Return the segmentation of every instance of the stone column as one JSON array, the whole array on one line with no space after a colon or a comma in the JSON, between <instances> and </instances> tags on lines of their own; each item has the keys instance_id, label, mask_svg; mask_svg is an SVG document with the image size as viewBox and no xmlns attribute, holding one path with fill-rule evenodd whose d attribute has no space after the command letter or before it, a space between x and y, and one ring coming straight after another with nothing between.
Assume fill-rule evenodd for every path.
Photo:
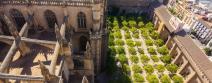
<instances>
[{"instance_id":1,"label":"stone column","mask_svg":"<svg viewBox=\"0 0 212 83\"><path fill-rule=\"evenodd\" d=\"M86 50L84 54L85 54L84 57L85 55L84 60L84 68L89 70L93 71L93 59L91 55L91 50L92 50L90 45L88 41L86 47Z\"/></svg>"},{"instance_id":2,"label":"stone column","mask_svg":"<svg viewBox=\"0 0 212 83\"><path fill-rule=\"evenodd\" d=\"M101 14L102 10L101 12L102 7L101 9L101 4L96 4L92 6L93 16L93 31L94 29L93 35L95 38L95 45L96 45L94 49L96 49L95 54L95 68L96 70L95 71L97 75L100 71L101 65L101 51L102 47L101 49L101 44L102 40L101 42L101 36L100 32L102 28L101 26L101 22L102 18L101 19Z\"/></svg>"},{"instance_id":3,"label":"stone column","mask_svg":"<svg viewBox=\"0 0 212 83\"><path fill-rule=\"evenodd\" d=\"M97 32L98 31L100 30L101 26L100 27L101 22L100 24L101 20L101 5L99 4L95 4L97 5L93 5L92 9L93 13L92 12L93 18L93 30Z\"/></svg>"},{"instance_id":4,"label":"stone column","mask_svg":"<svg viewBox=\"0 0 212 83\"><path fill-rule=\"evenodd\" d=\"M155 25L159 25L158 22L159 24L159 20L157 16L156 15L155 13L154 15L154 19L153 24L154 22L154 28L158 29L159 28Z\"/></svg>"},{"instance_id":5,"label":"stone column","mask_svg":"<svg viewBox=\"0 0 212 83\"><path fill-rule=\"evenodd\" d=\"M187 77L185 80L185 83L192 83L189 81L193 81L192 78L195 77L196 73L197 72L192 71L191 72Z\"/></svg>"},{"instance_id":6,"label":"stone column","mask_svg":"<svg viewBox=\"0 0 212 83\"><path fill-rule=\"evenodd\" d=\"M95 32L91 38L92 38L92 44L96 45L94 46L95 48L92 48L92 51L94 52L94 62L95 66L94 65L95 69L95 71L97 75L100 71L101 67L101 41L102 43L101 39L101 35L97 32L96 33ZM95 51L93 51L93 49L95 49Z\"/></svg>"},{"instance_id":7,"label":"stone column","mask_svg":"<svg viewBox=\"0 0 212 83\"><path fill-rule=\"evenodd\" d=\"M98 42L99 47L98 45L99 51L98 50L99 54L99 62L100 62L99 66L100 68L99 68L101 72L101 70L102 65L101 67L102 64L102 58L103 58L102 54L103 56L102 51L102 46L103 48L102 43L102 32L101 34L100 32L98 41L99 43Z\"/></svg>"},{"instance_id":8,"label":"stone column","mask_svg":"<svg viewBox=\"0 0 212 83\"><path fill-rule=\"evenodd\" d=\"M171 55L172 57L173 52L178 51L176 50L177 46L175 42L172 46L170 52L169 50L169 55Z\"/></svg>"},{"instance_id":9,"label":"stone column","mask_svg":"<svg viewBox=\"0 0 212 83\"><path fill-rule=\"evenodd\" d=\"M96 43L97 45L97 37L95 36L95 32L90 32L90 40L91 50L92 48L91 53L91 59L89 59L93 62L92 65L93 65L92 72L92 82L90 83L94 83L94 81L95 77L94 77L97 71L98 71L97 66L98 68L97 63L98 65L97 60L97 53L96 53L98 48L97 47ZM94 74L94 72L95 72L95 73Z\"/></svg>"},{"instance_id":10,"label":"stone column","mask_svg":"<svg viewBox=\"0 0 212 83\"><path fill-rule=\"evenodd\" d=\"M187 66L189 62L188 61L184 61L184 62L178 70L177 73L181 73L183 69Z\"/></svg>"},{"instance_id":11,"label":"stone column","mask_svg":"<svg viewBox=\"0 0 212 83\"><path fill-rule=\"evenodd\" d=\"M172 62L173 64L177 62L182 55L182 52L181 52L174 58L176 59L172 60Z\"/></svg>"},{"instance_id":12,"label":"stone column","mask_svg":"<svg viewBox=\"0 0 212 83\"><path fill-rule=\"evenodd\" d=\"M89 83L89 81L88 81L86 76L84 76L82 80L82 83Z\"/></svg>"},{"instance_id":13,"label":"stone column","mask_svg":"<svg viewBox=\"0 0 212 83\"><path fill-rule=\"evenodd\" d=\"M170 49L169 46L170 46L172 39L170 35L169 34L168 39L165 44L165 46L169 47L168 48L169 49Z\"/></svg>"},{"instance_id":14,"label":"stone column","mask_svg":"<svg viewBox=\"0 0 212 83\"><path fill-rule=\"evenodd\" d=\"M157 32L160 33L162 32L163 28L164 25L162 21L160 21L159 26ZM159 21L158 20L158 22L159 22Z\"/></svg>"},{"instance_id":15,"label":"stone column","mask_svg":"<svg viewBox=\"0 0 212 83\"><path fill-rule=\"evenodd\" d=\"M97 42L96 39L97 39L94 32L90 32L90 41L91 47L92 51L91 49L91 54L94 64L94 70L96 73L97 69L96 71L97 63L97 52L96 54L97 48L97 44L96 46Z\"/></svg>"}]
</instances>

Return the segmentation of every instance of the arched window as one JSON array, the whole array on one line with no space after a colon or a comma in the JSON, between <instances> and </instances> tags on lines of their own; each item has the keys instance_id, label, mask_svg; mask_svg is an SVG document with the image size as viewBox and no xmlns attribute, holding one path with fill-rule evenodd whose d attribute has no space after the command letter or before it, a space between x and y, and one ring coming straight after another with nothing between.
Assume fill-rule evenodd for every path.
<instances>
[{"instance_id":1,"label":"arched window","mask_svg":"<svg viewBox=\"0 0 212 83\"><path fill-rule=\"evenodd\" d=\"M19 32L25 23L26 22L24 17L22 13L16 9L12 9L8 12L10 12L10 15L14 21L17 27L17 29Z\"/></svg>"},{"instance_id":2,"label":"arched window","mask_svg":"<svg viewBox=\"0 0 212 83\"><path fill-rule=\"evenodd\" d=\"M84 61L82 60L77 59L73 59L74 65L74 69L83 69L84 67Z\"/></svg>"},{"instance_id":3,"label":"arched window","mask_svg":"<svg viewBox=\"0 0 212 83\"><path fill-rule=\"evenodd\" d=\"M77 16L78 20L77 18L78 22L78 27L81 28L86 28L86 17L84 13L83 12L79 12Z\"/></svg>"},{"instance_id":4,"label":"arched window","mask_svg":"<svg viewBox=\"0 0 212 83\"><path fill-rule=\"evenodd\" d=\"M81 36L79 40L80 41L79 44L80 48L79 46L80 51L86 51L87 38L83 36Z\"/></svg>"},{"instance_id":5,"label":"arched window","mask_svg":"<svg viewBox=\"0 0 212 83\"><path fill-rule=\"evenodd\" d=\"M57 19L55 13L50 10L46 10L44 13L45 18L48 24L49 29L50 28L54 28L55 26L55 22L57 25Z\"/></svg>"},{"instance_id":6,"label":"arched window","mask_svg":"<svg viewBox=\"0 0 212 83\"><path fill-rule=\"evenodd\" d=\"M0 27L2 31L4 34L5 35L11 35L9 31L9 29L7 25L4 21L4 20L0 18L0 22L1 26Z\"/></svg>"}]
</instances>

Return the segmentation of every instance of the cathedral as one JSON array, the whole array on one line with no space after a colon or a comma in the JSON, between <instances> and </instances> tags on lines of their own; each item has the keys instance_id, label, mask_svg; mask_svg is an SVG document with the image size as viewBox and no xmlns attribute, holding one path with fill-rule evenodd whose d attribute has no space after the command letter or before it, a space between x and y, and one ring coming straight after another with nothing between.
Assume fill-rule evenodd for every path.
<instances>
[{"instance_id":1,"label":"cathedral","mask_svg":"<svg viewBox=\"0 0 212 83\"><path fill-rule=\"evenodd\" d=\"M130 59L132 55L138 58L139 55L148 54L151 59L153 60L150 54L151 50L145 46L148 41L144 41L146 37L141 32L145 32L144 28L149 32L154 29L156 34L161 41L163 46L167 48L166 54L170 60L168 64L167 63L163 66L172 65L177 66L175 73L168 71L166 71L172 82L176 81L173 77L182 78L182 82L178 83L212 83L212 63L208 58L208 57L203 50L199 48L190 36L185 30L181 30L176 29L178 22L172 19L174 17L180 17L167 6L172 1L176 1L180 8L187 7L175 0L97 0L0 0L0 83L110 83L111 78L113 83L129 83L134 82L141 83L142 78L149 82L147 71L144 67L143 63L138 65L139 68L144 68L145 72L136 72L132 69L134 65L130 65L133 60ZM125 31L124 28L126 29L126 35L130 30L141 28L138 32L138 39L140 33L141 33L140 40L136 40L132 45L141 43L144 47L139 46L144 50L135 50L135 52L140 54L130 54L127 43L120 44L119 47L126 45L118 51L122 51L126 58L123 65L117 56L122 54L116 54L118 48L115 45L113 33L120 31L120 35L123 36L118 39L125 41ZM121 15L141 16L143 15L145 19L140 22L143 27L131 27L131 29L123 27L120 25L129 25L125 22L117 21L125 17ZM113 24L122 28L115 28L112 34L109 26ZM157 71L151 73L157 74L153 80L162 78ZM111 16L109 15L114 15L114 22L107 19ZM133 49L138 49L139 45L128 46ZM156 54L161 47L155 47L153 49ZM150 27L145 27L143 21L149 21L145 26L150 23ZM182 19L190 22L193 20L187 20L187 14ZM161 58L164 54L158 54L161 60L160 62L164 62ZM107 70L114 70L113 74L108 73ZM129 23L133 23L134 18L130 18ZM180 13L186 13L186 11L179 9ZM152 37L148 37L154 41L157 41ZM120 77L122 82L115 82L119 80ZM150 64L151 68L152 67L157 65ZM136 26L137 26L136 21L134 21ZM112 42L109 41L113 38ZM113 46L115 48L111 50ZM133 34L132 39L134 39ZM131 37L130 32L129 35Z\"/></svg>"},{"instance_id":2,"label":"cathedral","mask_svg":"<svg viewBox=\"0 0 212 83\"><path fill-rule=\"evenodd\" d=\"M105 18L106 2L103 0L0 0L0 65L0 83L94 83L96 78L105 66L106 53L107 43L107 31L105 23Z\"/></svg>"}]
</instances>

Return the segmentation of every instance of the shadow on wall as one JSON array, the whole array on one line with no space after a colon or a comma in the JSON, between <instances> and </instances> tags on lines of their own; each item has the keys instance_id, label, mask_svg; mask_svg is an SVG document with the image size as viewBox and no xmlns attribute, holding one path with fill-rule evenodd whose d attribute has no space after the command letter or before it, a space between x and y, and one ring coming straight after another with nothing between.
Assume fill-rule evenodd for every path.
<instances>
[{"instance_id":1,"label":"shadow on wall","mask_svg":"<svg viewBox=\"0 0 212 83\"><path fill-rule=\"evenodd\" d=\"M187 34L185 30L181 29L181 30L174 32L174 35L176 35L180 36L185 37Z\"/></svg>"}]
</instances>

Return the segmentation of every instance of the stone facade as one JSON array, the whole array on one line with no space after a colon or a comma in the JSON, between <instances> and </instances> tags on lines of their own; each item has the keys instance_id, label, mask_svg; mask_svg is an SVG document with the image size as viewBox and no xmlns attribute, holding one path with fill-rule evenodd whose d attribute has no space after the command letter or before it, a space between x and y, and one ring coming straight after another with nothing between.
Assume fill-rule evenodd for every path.
<instances>
[{"instance_id":1,"label":"stone facade","mask_svg":"<svg viewBox=\"0 0 212 83\"><path fill-rule=\"evenodd\" d=\"M32 76L31 80L37 81L42 81L41 77L40 79L35 79L36 76L40 77L48 75L55 77L59 79L56 83L61 82L69 83L71 81L74 83L78 83L82 81L84 75L86 76L90 82L90 83L94 83L96 77L101 71L105 64L106 54L107 32L104 23L105 16L104 15L105 5L105 1L93 0L77 1L43 0L29 0L25 1L13 0L4 0L0 2L0 11L1 15L0 22L0 42L5 43L9 46L13 46L17 48L4 48L10 52L11 49L11 54L5 52L6 56L11 56L8 58L14 58L10 55L16 56L20 50L20 55L26 55L28 58L33 51L32 45L35 44L39 46L43 46L51 50L48 54L52 54L52 56L46 56L46 58L52 57L49 64L45 64L46 59L42 61L47 68L48 69L37 68L42 72L37 72L41 74L39 74L34 77L33 72L26 75ZM22 34L19 40L14 36L8 28L9 26L3 16L7 16L17 30L18 35ZM15 42L20 41L24 42L29 47L30 53L24 54L18 46L14 46L18 43L12 43ZM18 79L23 74L14 75L17 79L13 79L9 77L2 81L9 81L13 80L17 82L19 80L26 81L31 79ZM6 77L8 72L10 74L10 67L1 65L0 69L1 68L9 69L7 72L1 71ZM14 61L6 63L4 58L2 58L2 62L8 65ZM43 74L44 71L49 71L49 74ZM23 59L23 61L25 57L19 58L16 60ZM45 78L43 81L47 81ZM37 50L42 50L41 48Z\"/></svg>"}]
</instances>

